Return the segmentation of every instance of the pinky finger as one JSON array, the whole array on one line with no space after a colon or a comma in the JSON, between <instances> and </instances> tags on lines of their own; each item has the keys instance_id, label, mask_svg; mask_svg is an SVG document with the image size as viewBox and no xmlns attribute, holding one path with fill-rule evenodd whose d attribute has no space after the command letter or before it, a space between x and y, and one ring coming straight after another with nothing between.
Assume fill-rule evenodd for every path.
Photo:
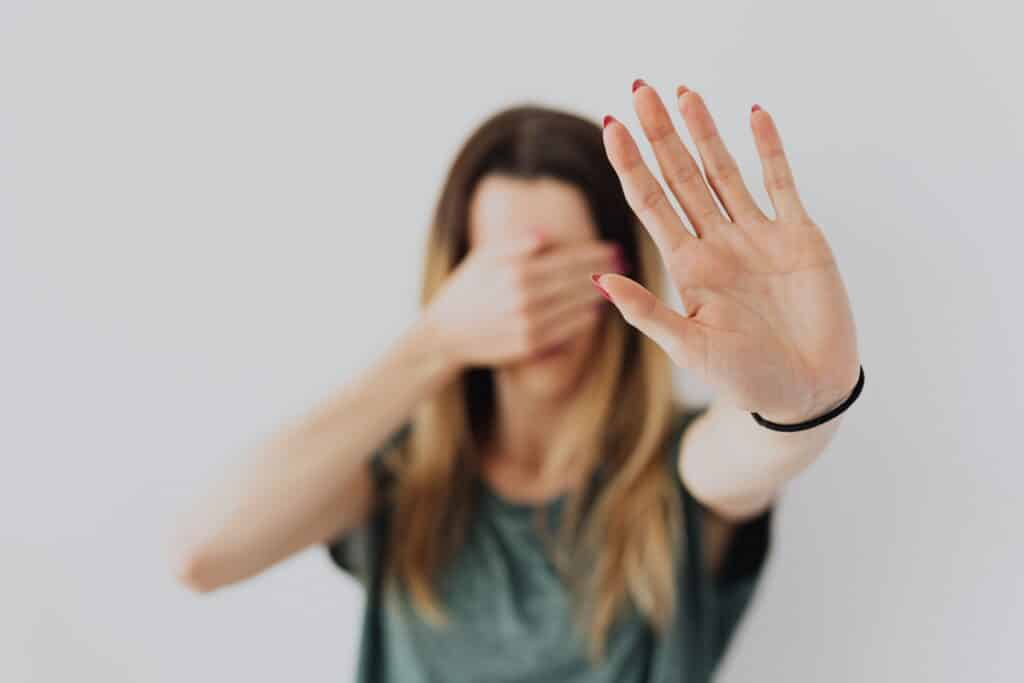
<instances>
[{"instance_id":1,"label":"pinky finger","mask_svg":"<svg viewBox=\"0 0 1024 683\"><path fill-rule=\"evenodd\" d=\"M751 116L751 124L758 153L762 163L765 187L769 195L778 219L789 220L796 220L806 217L806 212L798 194L790 167L788 163L778 130L771 115L755 104Z\"/></svg>"}]
</instances>

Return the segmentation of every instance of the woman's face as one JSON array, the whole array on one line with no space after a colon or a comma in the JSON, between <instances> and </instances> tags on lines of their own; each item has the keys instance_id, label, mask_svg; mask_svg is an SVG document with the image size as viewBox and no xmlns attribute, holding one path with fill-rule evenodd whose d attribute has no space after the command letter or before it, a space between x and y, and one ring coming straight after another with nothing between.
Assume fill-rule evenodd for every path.
<instances>
[{"instance_id":1,"label":"woman's face","mask_svg":"<svg viewBox=\"0 0 1024 683\"><path fill-rule=\"evenodd\" d=\"M478 245L518 238L531 229L540 228L552 243L559 245L579 244L598 239L598 231L593 222L584 194L572 184L552 178L527 179L495 174L486 176L479 182L471 199L469 211L469 249ZM499 368L507 378L538 398L551 399L569 396L582 377L603 316L599 316L594 323L564 343L553 348Z\"/></svg>"}]
</instances>

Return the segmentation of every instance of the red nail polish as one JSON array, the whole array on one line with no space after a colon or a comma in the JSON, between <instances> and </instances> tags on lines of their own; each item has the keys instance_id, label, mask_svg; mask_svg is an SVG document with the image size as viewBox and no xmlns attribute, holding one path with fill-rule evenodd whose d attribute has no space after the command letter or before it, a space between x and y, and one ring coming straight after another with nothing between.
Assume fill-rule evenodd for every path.
<instances>
[{"instance_id":1,"label":"red nail polish","mask_svg":"<svg viewBox=\"0 0 1024 683\"><path fill-rule=\"evenodd\" d=\"M607 300L612 301L611 297L605 289L601 285L598 280L602 273L592 273L591 278L593 283Z\"/></svg>"},{"instance_id":2,"label":"red nail polish","mask_svg":"<svg viewBox=\"0 0 1024 683\"><path fill-rule=\"evenodd\" d=\"M751 108L751 113L758 111L762 110L761 109L760 105L756 104L753 104Z\"/></svg>"},{"instance_id":3,"label":"red nail polish","mask_svg":"<svg viewBox=\"0 0 1024 683\"><path fill-rule=\"evenodd\" d=\"M603 127L606 127L612 122L616 120L610 115L605 115L603 121Z\"/></svg>"},{"instance_id":4,"label":"red nail polish","mask_svg":"<svg viewBox=\"0 0 1024 683\"><path fill-rule=\"evenodd\" d=\"M677 99L690 90L684 85L679 85L676 92L677 96Z\"/></svg>"},{"instance_id":5,"label":"red nail polish","mask_svg":"<svg viewBox=\"0 0 1024 683\"><path fill-rule=\"evenodd\" d=\"M634 92L641 87L647 85L643 79L637 78L632 84L632 92Z\"/></svg>"}]
</instances>

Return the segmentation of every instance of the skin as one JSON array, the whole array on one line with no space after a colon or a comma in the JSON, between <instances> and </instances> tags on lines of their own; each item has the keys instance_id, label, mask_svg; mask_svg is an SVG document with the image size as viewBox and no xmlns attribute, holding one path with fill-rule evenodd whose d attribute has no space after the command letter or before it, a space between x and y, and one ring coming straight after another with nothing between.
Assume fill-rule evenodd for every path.
<instances>
[{"instance_id":1,"label":"skin","mask_svg":"<svg viewBox=\"0 0 1024 683\"><path fill-rule=\"evenodd\" d=\"M609 313L606 299L590 284L591 271L620 266L614 242L600 241L583 194L575 186L553 178L526 179L491 174L480 182L471 199L469 227L470 251L509 254L505 268L462 279L457 272L451 285L442 292L429 314L446 335L445 340L460 365L479 364L493 367L498 407L495 441L485 450L483 475L491 486L508 497L521 502L538 502L557 495L569 482L555 482L559 488L540 488L537 476L550 435L554 434L586 370L586 362L594 347L601 316ZM525 342L510 353L506 346L509 340L528 338L532 330L538 338L531 344ZM542 238L539 248L522 247L538 233Z\"/></svg>"},{"instance_id":2,"label":"skin","mask_svg":"<svg viewBox=\"0 0 1024 683\"><path fill-rule=\"evenodd\" d=\"M770 113L753 106L749 120L775 215L769 218L754 201L701 95L681 85L677 92L677 106L698 152L701 167L684 145L659 95L640 79L634 83L633 105L667 186L678 201L692 231L676 211L644 161L627 127L608 116L603 141L630 205L655 241L685 311L671 310L639 284L622 275L607 274L598 279L626 320L658 343L678 366L689 369L717 391L709 412L690 426L680 448L678 470L693 494L724 519L741 520L763 512L785 483L819 457L841 424L841 416L807 431L775 432L753 422L750 411L776 422L796 423L825 413L848 397L858 379L860 363L850 303L834 257L822 230L809 216L799 196L778 129Z\"/></svg>"},{"instance_id":3,"label":"skin","mask_svg":"<svg viewBox=\"0 0 1024 683\"><path fill-rule=\"evenodd\" d=\"M283 426L206 493L175 530L169 551L173 570L182 584L203 593L250 577L304 548L336 537L364 522L373 502L369 457L408 418L418 403L454 379L464 367L483 364L495 366L500 404L498 437L486 454L484 475L493 487L512 500L540 502L561 492L538 489L534 475L563 406L578 385L599 319L589 273L604 273L598 281L624 319L659 344L677 365L695 373L717 392L708 412L689 426L679 448L678 471L686 487L708 508L706 564L715 571L735 524L763 512L787 482L820 456L848 413L807 431L777 432L758 425L749 414L752 410L775 422L792 423L820 415L843 401L856 383L860 364L850 302L828 243L799 198L774 119L763 109L751 112L750 123L775 217L766 216L753 200L699 93L680 87L676 101L704 170L685 147L657 93L640 80L633 89L634 108L668 187L680 203L686 218L675 213L625 125L611 119L604 128L604 144L628 201L656 243L685 310L675 312L617 269L611 249L597 240L575 189L549 179L488 178L479 188L472 205L470 251L420 317L379 356L307 414ZM558 355L538 355L564 343Z\"/></svg>"},{"instance_id":4,"label":"skin","mask_svg":"<svg viewBox=\"0 0 1024 683\"><path fill-rule=\"evenodd\" d=\"M182 583L198 592L208 592L255 575L307 546L334 538L363 523L374 501L368 460L373 451L409 417L417 404L443 387L467 367L486 365L495 368L500 414L496 440L484 455L485 477L498 492L514 500L540 502L561 492L537 486L536 465L544 460L547 437L581 378L601 315L611 313L606 301L590 283L590 272L621 269L615 246L598 240L582 195L574 187L552 179L524 180L497 176L482 179L472 199L469 253L449 275L422 315L374 361L309 413L282 427L203 496L175 530L169 550L173 570ZM555 482L559 489L575 481Z\"/></svg>"}]
</instances>

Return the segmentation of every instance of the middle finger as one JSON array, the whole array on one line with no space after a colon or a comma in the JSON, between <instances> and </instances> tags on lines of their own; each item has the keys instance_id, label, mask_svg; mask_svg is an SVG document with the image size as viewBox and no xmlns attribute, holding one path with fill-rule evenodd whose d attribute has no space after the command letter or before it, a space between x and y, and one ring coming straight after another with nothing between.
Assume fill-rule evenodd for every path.
<instances>
[{"instance_id":1,"label":"middle finger","mask_svg":"<svg viewBox=\"0 0 1024 683\"><path fill-rule=\"evenodd\" d=\"M627 202L656 244L664 260L687 240L696 239L684 226L679 216L668 200L660 184L647 167L634 140L626 127L610 116L605 116L603 138L608 158L619 179Z\"/></svg>"},{"instance_id":2,"label":"middle finger","mask_svg":"<svg viewBox=\"0 0 1024 683\"><path fill-rule=\"evenodd\" d=\"M644 133L651 145L664 178L686 214L698 237L703 237L708 229L727 221L711 193L696 162L682 141L660 97L654 89L639 78L634 84L634 105Z\"/></svg>"},{"instance_id":3,"label":"middle finger","mask_svg":"<svg viewBox=\"0 0 1024 683\"><path fill-rule=\"evenodd\" d=\"M621 247L615 241L589 239L585 241L557 245L529 257L524 265L525 278L531 282L563 279L576 276L581 273L589 278L589 273L609 269L618 271L624 264Z\"/></svg>"},{"instance_id":4,"label":"middle finger","mask_svg":"<svg viewBox=\"0 0 1024 683\"><path fill-rule=\"evenodd\" d=\"M606 267L594 270L588 269L577 269L533 283L527 291L525 304L526 310L530 313L535 313L559 307L561 303L568 300L579 301L587 300L597 302L603 301L603 297L593 285L591 277L593 272L620 272Z\"/></svg>"}]
</instances>

